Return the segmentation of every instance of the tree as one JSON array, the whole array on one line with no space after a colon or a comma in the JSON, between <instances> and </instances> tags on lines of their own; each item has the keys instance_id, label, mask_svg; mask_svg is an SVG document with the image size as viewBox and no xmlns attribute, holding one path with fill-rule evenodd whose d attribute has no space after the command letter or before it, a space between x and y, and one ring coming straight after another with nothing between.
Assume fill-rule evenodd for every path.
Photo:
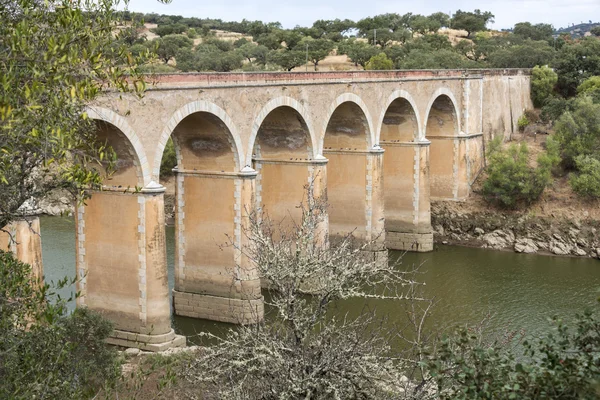
<instances>
[{"instance_id":1,"label":"tree","mask_svg":"<svg viewBox=\"0 0 600 400\"><path fill-rule=\"evenodd\" d=\"M352 62L363 67L364 68L366 64L373 56L377 55L381 51L376 47L372 46L364 42L353 39L340 43L338 46L338 54L346 54Z\"/></svg>"},{"instance_id":2,"label":"tree","mask_svg":"<svg viewBox=\"0 0 600 400\"><path fill-rule=\"evenodd\" d=\"M550 97L551 97L558 79L558 75L550 68L546 66L535 66L532 71L531 82L531 94L534 106L537 107L542 107Z\"/></svg>"},{"instance_id":3,"label":"tree","mask_svg":"<svg viewBox=\"0 0 600 400\"><path fill-rule=\"evenodd\" d=\"M304 48L307 47L309 61L314 64L314 70L317 71L317 67L319 62L328 56L334 48L333 42L327 39L321 39L303 38L294 50L306 49Z\"/></svg>"},{"instance_id":4,"label":"tree","mask_svg":"<svg viewBox=\"0 0 600 400\"><path fill-rule=\"evenodd\" d=\"M394 66L393 61L389 59L385 53L379 53L379 54L372 56L365 66L365 70L391 70Z\"/></svg>"},{"instance_id":5,"label":"tree","mask_svg":"<svg viewBox=\"0 0 600 400\"><path fill-rule=\"evenodd\" d=\"M555 50L545 41L536 41L526 40L521 44L508 47L504 49L500 49L495 51L489 55L488 60L491 67L496 68L532 68L538 65L546 65L551 64L555 56Z\"/></svg>"},{"instance_id":6,"label":"tree","mask_svg":"<svg viewBox=\"0 0 600 400\"><path fill-rule=\"evenodd\" d=\"M486 30L487 24L494 21L494 15L489 12L482 12L477 9L473 12L467 12L459 10L457 11L452 19L451 26L455 29L461 29L467 31L467 37L471 37L472 33Z\"/></svg>"},{"instance_id":7,"label":"tree","mask_svg":"<svg viewBox=\"0 0 600 400\"><path fill-rule=\"evenodd\" d=\"M555 124L555 135L556 139L560 145L562 161L565 167L569 169L576 168L575 159L580 156L588 156L597 157L600 151L600 104L594 104L591 97L585 96L576 101L572 111L565 112L558 120Z\"/></svg>"},{"instance_id":8,"label":"tree","mask_svg":"<svg viewBox=\"0 0 600 400\"><path fill-rule=\"evenodd\" d=\"M232 330L223 338L203 334L217 341L217 345L203 349L183 371L185 379L208 386L208 390L221 399L388 399L403 390L415 396L423 393L422 386L403 383L400 373L414 371L416 364L392 350L391 341L399 338L381 325L381 319L365 307L359 316L339 315L335 308L336 301L352 298L358 301L369 299L385 299L397 301L399 307L411 300L426 307L432 303L420 299L413 273L366 257L362 252L373 247L370 242L356 248L350 235L332 244L323 233L322 225L326 216L326 199L313 197L311 186L301 208L302 216L297 225L289 229L283 228L279 221L270 221L267 214L250 213L244 233L249 245L238 249L256 265L262 278L269 283L269 303L273 313L261 323Z\"/></svg>"},{"instance_id":9,"label":"tree","mask_svg":"<svg viewBox=\"0 0 600 400\"><path fill-rule=\"evenodd\" d=\"M300 51L296 50L279 50L275 51L271 51L268 55L267 59L271 62L281 67L286 71L290 71L294 68L305 64L306 60L305 52Z\"/></svg>"},{"instance_id":10,"label":"tree","mask_svg":"<svg viewBox=\"0 0 600 400\"><path fill-rule=\"evenodd\" d=\"M554 64L554 68L558 75L557 89L565 97L571 97L575 95L577 91L577 87L586 79L592 76L600 75L600 40L594 37L586 37L577 42L567 43L562 47L558 53Z\"/></svg>"},{"instance_id":11,"label":"tree","mask_svg":"<svg viewBox=\"0 0 600 400\"><path fill-rule=\"evenodd\" d=\"M184 35L176 34L178 35L167 35L163 37L159 38L154 41L156 46L156 53L159 58L166 64L174 57L180 49L188 48L191 49L193 45L193 41Z\"/></svg>"},{"instance_id":12,"label":"tree","mask_svg":"<svg viewBox=\"0 0 600 400\"><path fill-rule=\"evenodd\" d=\"M600 161L594 157L581 155L576 158L575 162L578 172L570 175L569 182L574 192L583 197L594 199L600 198Z\"/></svg>"},{"instance_id":13,"label":"tree","mask_svg":"<svg viewBox=\"0 0 600 400\"><path fill-rule=\"evenodd\" d=\"M450 26L450 17L448 14L441 12L437 12L432 14L428 17L430 20L437 21L441 27L446 27Z\"/></svg>"},{"instance_id":14,"label":"tree","mask_svg":"<svg viewBox=\"0 0 600 400\"><path fill-rule=\"evenodd\" d=\"M536 41L541 41L543 40L549 42L553 41L553 37L552 37L554 30L553 26L550 24L545 24L541 23L539 24L533 25L529 22L516 23L512 32L516 35L522 37L525 39L530 39Z\"/></svg>"},{"instance_id":15,"label":"tree","mask_svg":"<svg viewBox=\"0 0 600 400\"><path fill-rule=\"evenodd\" d=\"M443 49L442 50L424 49L416 49L411 51L402 58L397 59L396 63L396 67L400 69L458 69L475 67L478 65L472 61L466 59L455 51Z\"/></svg>"},{"instance_id":16,"label":"tree","mask_svg":"<svg viewBox=\"0 0 600 400\"><path fill-rule=\"evenodd\" d=\"M145 85L137 67L143 61L130 55L125 44L115 44L113 33L118 21L114 11L115 1L90 2L83 0L17 0L0 2L0 83L3 89L0 93L0 215L0 227L4 227L14 219L22 216L21 206L30 199L39 200L52 190L59 188L83 195L85 188L99 188L103 176L92 167L91 163L114 159L114 154L97 141L95 123L86 117L85 108L106 88L143 91Z\"/></svg>"},{"instance_id":17,"label":"tree","mask_svg":"<svg viewBox=\"0 0 600 400\"><path fill-rule=\"evenodd\" d=\"M593 36L600 37L600 26L596 26L590 30L590 32Z\"/></svg>"},{"instance_id":18,"label":"tree","mask_svg":"<svg viewBox=\"0 0 600 400\"><path fill-rule=\"evenodd\" d=\"M420 15L418 15L411 19L410 26L413 32L416 32L422 35L426 35L428 33L435 33L441 28L441 24L438 19L434 19Z\"/></svg>"},{"instance_id":19,"label":"tree","mask_svg":"<svg viewBox=\"0 0 600 400\"><path fill-rule=\"evenodd\" d=\"M188 28L186 25L180 24L164 24L166 25L161 24L156 28L150 30L157 35L163 37L168 35L181 34L185 33Z\"/></svg>"},{"instance_id":20,"label":"tree","mask_svg":"<svg viewBox=\"0 0 600 400\"><path fill-rule=\"evenodd\" d=\"M600 76L592 76L584 81L578 86L577 91L579 95L583 94L592 95L596 93L600 93Z\"/></svg>"}]
</instances>

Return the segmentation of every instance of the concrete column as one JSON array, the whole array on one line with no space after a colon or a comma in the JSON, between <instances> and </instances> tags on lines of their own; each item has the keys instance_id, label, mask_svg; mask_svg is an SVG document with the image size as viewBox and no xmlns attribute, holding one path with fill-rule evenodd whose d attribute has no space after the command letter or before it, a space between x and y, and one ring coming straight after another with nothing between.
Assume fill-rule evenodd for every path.
<instances>
[{"instance_id":1,"label":"concrete column","mask_svg":"<svg viewBox=\"0 0 600 400\"><path fill-rule=\"evenodd\" d=\"M383 149L375 148L367 151L355 150L325 150L324 154L329 159L327 189L330 207L329 214L330 236L334 241L336 237L342 237L352 233L359 242L365 242L374 241L371 251L384 251L385 236L384 221L383 170Z\"/></svg>"},{"instance_id":2,"label":"concrete column","mask_svg":"<svg viewBox=\"0 0 600 400\"><path fill-rule=\"evenodd\" d=\"M43 280L43 275L42 252L40 230L40 222L38 217L31 217L26 219L15 221L5 229L10 233L0 232L0 249L6 251L11 251L15 255L17 259L31 266L32 270L32 277L36 280Z\"/></svg>"},{"instance_id":3,"label":"concrete column","mask_svg":"<svg viewBox=\"0 0 600 400\"><path fill-rule=\"evenodd\" d=\"M254 196L257 173L248 167L241 172L218 172L179 170L177 174L175 288L173 292L175 314L183 316L242 324L258 322L264 318L264 308L258 273L241 251L246 243L243 231L249 213L254 208Z\"/></svg>"},{"instance_id":4,"label":"concrete column","mask_svg":"<svg viewBox=\"0 0 600 400\"><path fill-rule=\"evenodd\" d=\"M87 204L78 207L76 222L78 290L80 294L76 302L79 307L84 306L99 312L114 323L116 329L108 342L119 346L139 348L152 351L162 351L172 347L185 345L185 338L175 334L171 326L167 273L164 220L164 187L152 182L139 192L108 189L93 193Z\"/></svg>"},{"instance_id":5,"label":"concrete column","mask_svg":"<svg viewBox=\"0 0 600 400\"><path fill-rule=\"evenodd\" d=\"M429 152L430 142L426 140L418 142L380 142L386 150L384 165L385 175L385 208L386 248L396 250L427 252L433 250L433 236L431 224L430 201Z\"/></svg>"}]
</instances>

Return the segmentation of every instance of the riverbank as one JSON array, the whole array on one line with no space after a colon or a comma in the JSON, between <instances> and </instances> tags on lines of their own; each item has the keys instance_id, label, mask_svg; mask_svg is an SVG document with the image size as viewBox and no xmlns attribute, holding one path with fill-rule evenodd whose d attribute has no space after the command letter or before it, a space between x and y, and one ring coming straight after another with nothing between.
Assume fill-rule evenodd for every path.
<instances>
[{"instance_id":1,"label":"riverbank","mask_svg":"<svg viewBox=\"0 0 600 400\"><path fill-rule=\"evenodd\" d=\"M591 217L583 212L573 218L562 215L537 215L531 210L519 212L502 211L494 209L478 209L468 202L434 201L432 205L432 224L434 231L434 241L438 244L453 245L514 251L519 253L600 258L600 221Z\"/></svg>"}]
</instances>

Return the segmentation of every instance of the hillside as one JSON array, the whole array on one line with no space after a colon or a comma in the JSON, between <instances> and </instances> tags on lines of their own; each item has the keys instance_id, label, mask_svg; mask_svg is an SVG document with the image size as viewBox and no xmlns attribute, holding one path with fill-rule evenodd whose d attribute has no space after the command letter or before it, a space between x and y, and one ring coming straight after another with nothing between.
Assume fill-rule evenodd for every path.
<instances>
[{"instance_id":1,"label":"hillside","mask_svg":"<svg viewBox=\"0 0 600 400\"><path fill-rule=\"evenodd\" d=\"M594 22L594 24L591 20L587 23L583 23L569 27L565 28L560 28L553 33L556 35L565 34L563 33L570 34L574 38L579 38L590 35L590 30L597 26L600 26L600 22Z\"/></svg>"}]
</instances>

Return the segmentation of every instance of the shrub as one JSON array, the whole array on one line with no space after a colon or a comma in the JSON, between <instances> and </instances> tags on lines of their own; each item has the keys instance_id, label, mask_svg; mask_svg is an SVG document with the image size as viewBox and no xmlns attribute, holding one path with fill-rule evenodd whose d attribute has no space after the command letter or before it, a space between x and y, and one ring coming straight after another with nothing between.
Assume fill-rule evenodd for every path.
<instances>
[{"instance_id":1,"label":"shrub","mask_svg":"<svg viewBox=\"0 0 600 400\"><path fill-rule=\"evenodd\" d=\"M535 107L540 107L544 106L547 100L551 97L558 79L558 75L550 68L546 66L541 67L535 66L532 71L531 84L531 95Z\"/></svg>"},{"instance_id":2,"label":"shrub","mask_svg":"<svg viewBox=\"0 0 600 400\"><path fill-rule=\"evenodd\" d=\"M571 110L573 102L574 101L565 99L561 97L551 97L546 100L544 105L541 110L540 118L544 123L553 122L559 119L565 111Z\"/></svg>"},{"instance_id":3,"label":"shrub","mask_svg":"<svg viewBox=\"0 0 600 400\"><path fill-rule=\"evenodd\" d=\"M525 128L530 124L530 121L527 115L525 114L524 114L520 117L519 118L517 124L518 124L518 128L520 132L524 132Z\"/></svg>"},{"instance_id":4,"label":"shrub","mask_svg":"<svg viewBox=\"0 0 600 400\"><path fill-rule=\"evenodd\" d=\"M390 70L394 68L393 61L384 53L379 53L379 54L372 56L366 64L365 66L365 70Z\"/></svg>"},{"instance_id":5,"label":"shrub","mask_svg":"<svg viewBox=\"0 0 600 400\"><path fill-rule=\"evenodd\" d=\"M437 354L428 360L428 371L437 384L437 392L440 399L596 399L600 396L600 365L598 357L600 350L600 319L597 313L588 310L580 314L576 314L573 324L567 324L555 317L552 321L554 331L540 338L527 339L522 342L523 352L516 351L522 335L512 335L508 343L494 342L487 345L476 330L459 329L454 335L444 338L438 347Z\"/></svg>"},{"instance_id":6,"label":"shrub","mask_svg":"<svg viewBox=\"0 0 600 400\"><path fill-rule=\"evenodd\" d=\"M597 92L600 92L600 76L593 76L589 78L582 82L582 84L578 86L577 91L578 94L587 94L591 95Z\"/></svg>"},{"instance_id":7,"label":"shrub","mask_svg":"<svg viewBox=\"0 0 600 400\"><path fill-rule=\"evenodd\" d=\"M186 33L187 33L188 38L193 39L197 38L198 36L198 34L195 28L189 28Z\"/></svg>"},{"instance_id":8,"label":"shrub","mask_svg":"<svg viewBox=\"0 0 600 400\"><path fill-rule=\"evenodd\" d=\"M576 166L579 172L577 173L571 174L569 182L574 191L579 195L583 197L594 198L600 198L600 161L590 156L580 156L575 159Z\"/></svg>"},{"instance_id":9,"label":"shrub","mask_svg":"<svg viewBox=\"0 0 600 400\"><path fill-rule=\"evenodd\" d=\"M33 280L30 266L16 260L12 254L0 251L0 383L0 398L22 399L43 398L63 398L76 399L93 397L101 388L113 386L121 374L116 350L108 346L104 341L112 331L112 325L97 314L87 309L79 309L69 316L65 300L55 296L55 290L66 286L69 282L65 280L59 282L55 288Z\"/></svg>"},{"instance_id":10,"label":"shrub","mask_svg":"<svg viewBox=\"0 0 600 400\"><path fill-rule=\"evenodd\" d=\"M539 198L546 186L552 181L552 169L557 163L559 159L557 153L558 147L554 141L549 140L547 152L541 154L538 158L538 168L529 167L529 152L526 144L512 144L506 149L501 148L501 138L497 138L490 145L490 150L488 154L488 176L483 185L483 195L488 202L506 208L515 208L522 204L530 204Z\"/></svg>"},{"instance_id":11,"label":"shrub","mask_svg":"<svg viewBox=\"0 0 600 400\"><path fill-rule=\"evenodd\" d=\"M600 149L600 104L595 104L590 97L584 96L576 100L573 107L573 111L568 111L563 114L555 124L555 136L560 145L561 154L563 163L566 168L571 169L575 169L575 159L581 155L587 155L594 156Z\"/></svg>"}]
</instances>

